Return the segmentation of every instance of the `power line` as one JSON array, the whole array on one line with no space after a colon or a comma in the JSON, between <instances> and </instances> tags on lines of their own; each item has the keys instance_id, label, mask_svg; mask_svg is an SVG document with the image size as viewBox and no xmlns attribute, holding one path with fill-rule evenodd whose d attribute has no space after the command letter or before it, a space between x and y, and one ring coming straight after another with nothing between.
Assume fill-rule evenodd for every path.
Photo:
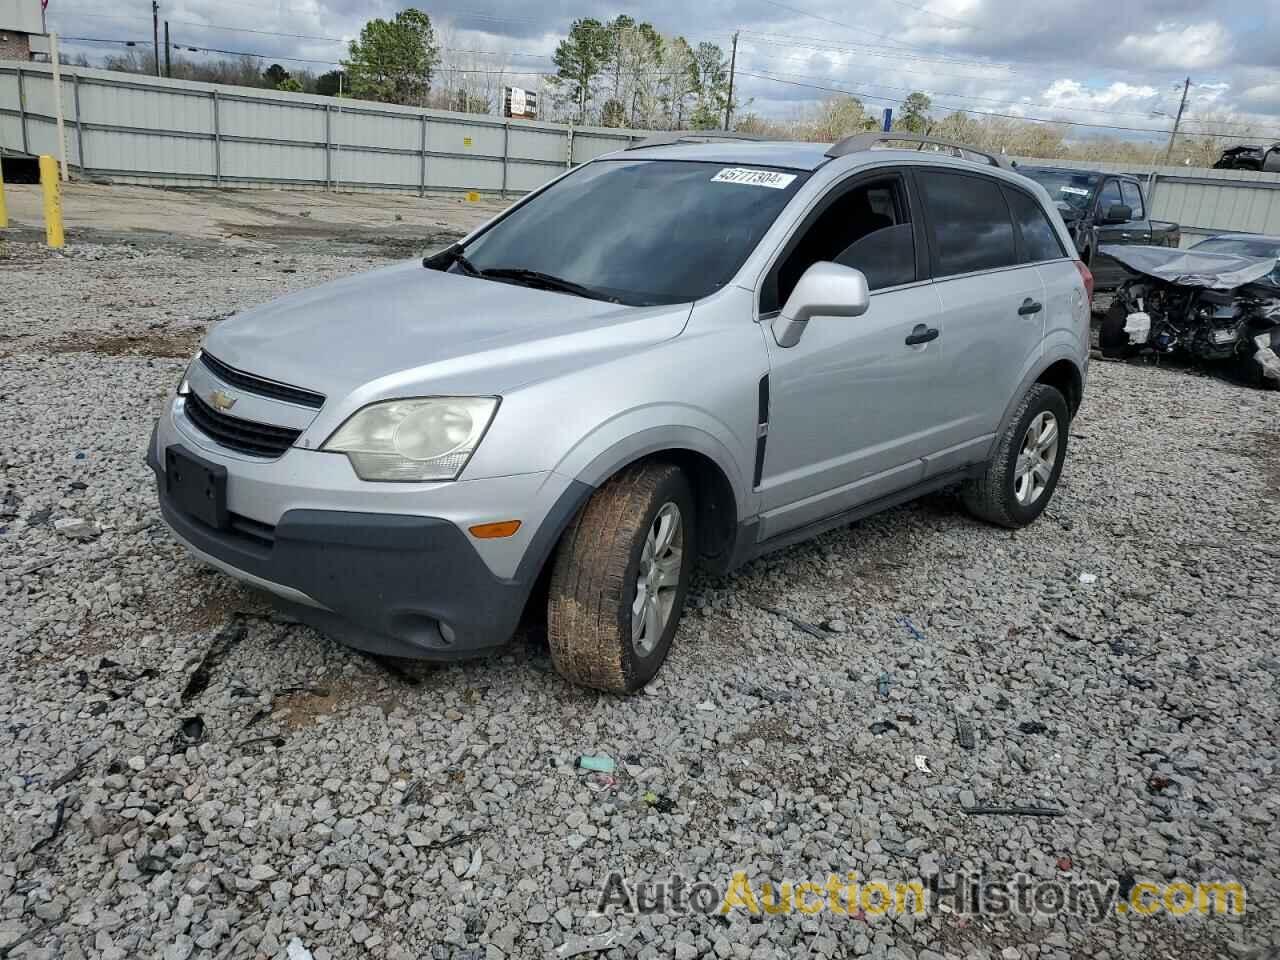
<instances>
[{"instance_id":1,"label":"power line","mask_svg":"<svg viewBox=\"0 0 1280 960\"><path fill-rule=\"evenodd\" d=\"M778 0L764 0L771 5L790 12L813 18L832 25L838 26L871 36L890 43L899 44L905 47L910 47L887 34L880 33L861 27L856 26L839 21L783 3Z\"/></svg>"},{"instance_id":2,"label":"power line","mask_svg":"<svg viewBox=\"0 0 1280 960\"><path fill-rule=\"evenodd\" d=\"M231 56L244 56L266 61L281 61L332 66L341 66L345 61L314 58L292 57L274 54L194 46L176 41L173 46L190 51ZM438 73L527 76L546 76L551 75L544 71L523 71L504 69L449 68L438 68ZM83 37L64 37L65 41L112 44L133 47L145 46L150 41Z\"/></svg>"}]
</instances>

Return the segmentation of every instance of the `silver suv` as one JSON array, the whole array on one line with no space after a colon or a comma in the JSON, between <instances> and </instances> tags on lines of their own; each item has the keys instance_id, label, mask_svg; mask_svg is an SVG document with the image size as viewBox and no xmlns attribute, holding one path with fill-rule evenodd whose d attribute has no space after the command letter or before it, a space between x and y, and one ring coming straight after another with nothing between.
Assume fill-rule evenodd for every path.
<instances>
[{"instance_id":1,"label":"silver suv","mask_svg":"<svg viewBox=\"0 0 1280 960\"><path fill-rule=\"evenodd\" d=\"M660 138L572 169L438 255L325 284L245 312L215 326L160 418L148 449L165 522L197 557L279 597L306 621L356 647L393 656L444 658L480 655L507 642L525 611L545 613L551 654L565 677L601 690L636 691L657 673L673 640L695 561L721 574L773 550L955 483L970 511L986 521L1018 528L1040 515L1056 488L1086 376L1091 278L1045 190L976 150L883 149L904 134L855 136L835 145L750 142L719 134Z\"/></svg>"}]
</instances>

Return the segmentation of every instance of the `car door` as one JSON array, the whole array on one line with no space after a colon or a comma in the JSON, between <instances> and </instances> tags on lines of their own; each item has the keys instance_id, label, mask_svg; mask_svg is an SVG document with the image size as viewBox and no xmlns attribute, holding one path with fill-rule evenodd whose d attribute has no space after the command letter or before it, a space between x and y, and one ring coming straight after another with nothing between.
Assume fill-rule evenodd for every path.
<instances>
[{"instance_id":1,"label":"car door","mask_svg":"<svg viewBox=\"0 0 1280 960\"><path fill-rule=\"evenodd\" d=\"M1044 287L1041 335L1046 343L1061 343L1064 335L1076 340L1082 353L1089 348L1089 311L1084 302L1083 284L1077 264L1035 196L1019 187L1006 183L1001 185L1013 219L1017 235L1019 258L1022 263L1035 265ZM1032 364L1041 352L1033 348L1027 351L1026 362Z\"/></svg>"},{"instance_id":2,"label":"car door","mask_svg":"<svg viewBox=\"0 0 1280 960\"><path fill-rule=\"evenodd\" d=\"M928 460L928 477L984 459L1008 404L1021 387L1023 376L1043 351L1045 288L1035 265L1021 262L1015 227L999 181L983 173L923 167L915 172L927 225L933 277L941 308L940 335L942 370L930 389L939 444Z\"/></svg>"},{"instance_id":3,"label":"car door","mask_svg":"<svg viewBox=\"0 0 1280 960\"><path fill-rule=\"evenodd\" d=\"M801 223L764 280L760 294L761 318L771 361L767 387L767 430L757 483L762 503L761 539L823 519L920 481L923 473L922 456L933 447L937 414L929 388L940 372L937 330L939 303L925 272L923 241L914 198L904 175L882 169L838 183ZM813 318L796 346L779 347L769 326L805 268L825 260L864 270L871 293L869 310L857 318Z\"/></svg>"},{"instance_id":4,"label":"car door","mask_svg":"<svg viewBox=\"0 0 1280 960\"><path fill-rule=\"evenodd\" d=\"M1152 240L1152 230L1145 206L1141 189L1138 183L1133 181L1120 181L1124 205L1130 207L1131 215L1129 222L1125 225L1130 229L1120 231L1120 243L1149 244Z\"/></svg>"},{"instance_id":5,"label":"car door","mask_svg":"<svg viewBox=\"0 0 1280 960\"><path fill-rule=\"evenodd\" d=\"M1095 287L1101 289L1114 289L1129 275L1124 267L1112 258L1098 252L1101 246L1111 244L1129 244L1143 242L1135 236L1135 226L1132 221L1116 224L1104 223L1109 210L1115 205L1127 205L1119 179L1111 177L1105 180L1100 189L1093 213L1094 227L1094 241L1090 266L1095 278Z\"/></svg>"}]
</instances>

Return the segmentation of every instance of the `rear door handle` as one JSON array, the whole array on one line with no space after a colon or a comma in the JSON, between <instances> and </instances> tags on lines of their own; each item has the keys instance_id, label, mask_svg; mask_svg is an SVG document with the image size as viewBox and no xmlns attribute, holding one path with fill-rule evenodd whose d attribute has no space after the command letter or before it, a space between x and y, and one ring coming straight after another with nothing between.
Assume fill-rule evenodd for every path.
<instances>
[{"instance_id":1,"label":"rear door handle","mask_svg":"<svg viewBox=\"0 0 1280 960\"><path fill-rule=\"evenodd\" d=\"M1033 315L1040 312L1043 308L1041 303L1033 300L1031 298L1027 298L1018 309L1019 316L1026 316Z\"/></svg>"},{"instance_id":2,"label":"rear door handle","mask_svg":"<svg viewBox=\"0 0 1280 960\"><path fill-rule=\"evenodd\" d=\"M906 337L905 343L912 346L925 344L937 339L940 335L940 331L936 328L927 327L925 324L918 324L913 330L911 334Z\"/></svg>"}]
</instances>

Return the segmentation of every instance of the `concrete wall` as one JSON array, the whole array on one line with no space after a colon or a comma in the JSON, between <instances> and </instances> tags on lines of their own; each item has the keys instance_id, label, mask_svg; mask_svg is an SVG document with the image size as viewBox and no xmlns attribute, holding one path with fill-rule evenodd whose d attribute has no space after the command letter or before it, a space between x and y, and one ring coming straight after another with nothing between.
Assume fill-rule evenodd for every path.
<instances>
[{"instance_id":1,"label":"concrete wall","mask_svg":"<svg viewBox=\"0 0 1280 960\"><path fill-rule=\"evenodd\" d=\"M283 186L326 189L455 190L517 194L531 191L573 165L621 148L649 134L643 131L581 127L446 112L317 96L164 79L79 68L63 68L62 87L68 162L83 175L127 182L181 186ZM54 87L49 65L0 63L0 148L30 154L57 154Z\"/></svg>"}]
</instances>

